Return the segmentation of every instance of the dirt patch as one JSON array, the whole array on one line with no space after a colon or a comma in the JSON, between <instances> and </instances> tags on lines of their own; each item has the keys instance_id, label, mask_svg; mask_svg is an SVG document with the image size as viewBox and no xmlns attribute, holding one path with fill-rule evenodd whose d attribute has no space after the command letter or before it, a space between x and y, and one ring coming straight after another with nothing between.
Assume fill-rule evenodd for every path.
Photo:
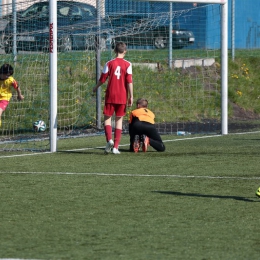
<instances>
[{"instance_id":1,"label":"dirt patch","mask_svg":"<svg viewBox=\"0 0 260 260\"><path fill-rule=\"evenodd\" d=\"M255 113L252 111L245 110L245 109L241 107L234 103L229 102L230 106L231 105L233 109L233 114L232 119L240 119L245 120L260 119L260 115Z\"/></svg>"}]
</instances>

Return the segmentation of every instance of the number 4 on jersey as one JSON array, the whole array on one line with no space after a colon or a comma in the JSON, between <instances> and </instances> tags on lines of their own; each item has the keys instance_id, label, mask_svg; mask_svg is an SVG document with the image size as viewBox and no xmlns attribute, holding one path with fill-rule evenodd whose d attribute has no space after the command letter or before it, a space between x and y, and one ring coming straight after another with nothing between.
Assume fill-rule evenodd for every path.
<instances>
[{"instance_id":1,"label":"number 4 on jersey","mask_svg":"<svg viewBox=\"0 0 260 260\"><path fill-rule=\"evenodd\" d=\"M119 66L118 65L115 71L115 75L117 76L117 79L120 79L121 73L121 67Z\"/></svg>"}]
</instances>

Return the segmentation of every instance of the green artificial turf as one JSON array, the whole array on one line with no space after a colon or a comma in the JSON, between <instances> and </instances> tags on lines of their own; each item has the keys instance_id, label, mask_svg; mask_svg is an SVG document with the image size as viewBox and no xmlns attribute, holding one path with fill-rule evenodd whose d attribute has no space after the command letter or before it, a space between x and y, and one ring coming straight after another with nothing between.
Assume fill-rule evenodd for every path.
<instances>
[{"instance_id":1,"label":"green artificial turf","mask_svg":"<svg viewBox=\"0 0 260 260\"><path fill-rule=\"evenodd\" d=\"M35 154L13 157L13 153L1 153L0 190L1 199L0 208L0 258L39 259L174 259L242 259L259 259L260 247L258 235L260 230L259 219L260 200L254 194L260 183L259 134L244 134L192 139L179 139L175 136L163 136L167 152L159 153L150 148L147 153L128 153L128 136L123 136L120 149L121 155L104 155L103 151L105 136L59 140L59 152L51 154Z\"/></svg>"}]
</instances>

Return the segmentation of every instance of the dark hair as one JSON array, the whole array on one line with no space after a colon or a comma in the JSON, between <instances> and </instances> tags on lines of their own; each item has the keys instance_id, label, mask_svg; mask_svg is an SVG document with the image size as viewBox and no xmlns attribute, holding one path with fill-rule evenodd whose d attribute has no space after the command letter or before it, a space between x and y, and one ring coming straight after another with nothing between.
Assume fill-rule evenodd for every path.
<instances>
[{"instance_id":1,"label":"dark hair","mask_svg":"<svg viewBox=\"0 0 260 260\"><path fill-rule=\"evenodd\" d=\"M148 104L148 103L147 99L141 98L140 98L136 101L136 105L139 105L144 108L147 108Z\"/></svg>"},{"instance_id":2,"label":"dark hair","mask_svg":"<svg viewBox=\"0 0 260 260\"><path fill-rule=\"evenodd\" d=\"M9 64L3 64L0 68L0 74L4 74L13 75L14 71L13 67Z\"/></svg>"},{"instance_id":3,"label":"dark hair","mask_svg":"<svg viewBox=\"0 0 260 260\"><path fill-rule=\"evenodd\" d=\"M115 46L114 51L116 53L120 53L120 54L124 53L127 49L126 44L123 42L117 42Z\"/></svg>"}]
</instances>

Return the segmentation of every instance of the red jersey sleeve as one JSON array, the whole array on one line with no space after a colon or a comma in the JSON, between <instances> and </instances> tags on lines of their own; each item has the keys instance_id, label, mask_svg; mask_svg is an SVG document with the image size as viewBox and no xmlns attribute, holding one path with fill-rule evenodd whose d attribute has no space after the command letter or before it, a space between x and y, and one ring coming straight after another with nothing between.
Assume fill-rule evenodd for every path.
<instances>
[{"instance_id":1,"label":"red jersey sleeve","mask_svg":"<svg viewBox=\"0 0 260 260\"><path fill-rule=\"evenodd\" d=\"M17 89L19 86L17 81L15 80L13 80L12 84L15 89Z\"/></svg>"},{"instance_id":2,"label":"red jersey sleeve","mask_svg":"<svg viewBox=\"0 0 260 260\"><path fill-rule=\"evenodd\" d=\"M109 71L108 62L107 62L104 67L99 80L100 82L105 83L106 79L107 80L109 73Z\"/></svg>"},{"instance_id":3,"label":"red jersey sleeve","mask_svg":"<svg viewBox=\"0 0 260 260\"><path fill-rule=\"evenodd\" d=\"M132 65L130 62L129 65L126 72L127 72L126 75L126 82L128 83L132 83L133 82L132 77Z\"/></svg>"}]
</instances>

